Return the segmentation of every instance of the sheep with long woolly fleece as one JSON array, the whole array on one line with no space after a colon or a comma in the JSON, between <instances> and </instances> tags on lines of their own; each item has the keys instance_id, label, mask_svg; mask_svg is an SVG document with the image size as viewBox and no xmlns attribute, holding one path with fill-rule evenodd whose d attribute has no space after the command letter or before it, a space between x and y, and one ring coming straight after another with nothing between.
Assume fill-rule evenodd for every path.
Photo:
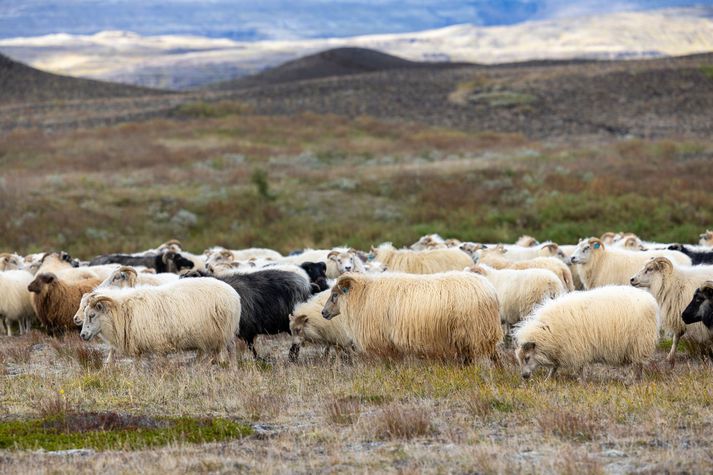
<instances>
[{"instance_id":1,"label":"sheep with long woolly fleece","mask_svg":"<svg viewBox=\"0 0 713 475\"><path fill-rule=\"evenodd\" d=\"M334 347L350 354L355 351L353 339L342 317L338 317L328 320L322 317L321 312L331 294L331 290L326 290L315 295L308 301L297 305L289 317L290 323L290 332L292 336L292 343L289 353L290 361L296 361L301 347L306 342L325 345L324 356L328 355L330 349Z\"/></svg>"},{"instance_id":2,"label":"sheep with long woolly fleece","mask_svg":"<svg viewBox=\"0 0 713 475\"><path fill-rule=\"evenodd\" d=\"M634 364L636 376L640 377L645 362L653 355L658 338L657 319L658 306L653 296L642 290L624 286L609 286L587 291L569 293L545 304L517 326L514 333L517 344L516 356L521 368L521 376L527 380L538 366L549 367L549 378L561 367L571 368L578 372L588 363L601 362L613 365Z\"/></svg>"},{"instance_id":3,"label":"sheep with long woolly fleece","mask_svg":"<svg viewBox=\"0 0 713 475\"><path fill-rule=\"evenodd\" d=\"M485 249L479 251L479 263L489 266L496 269L511 269L515 270L534 269L542 269L551 271L558 277L567 291L572 291L575 289L572 274L567 265L557 258L549 257L540 257L528 260L515 262L510 261L504 258L504 250L501 246L496 246Z\"/></svg>"},{"instance_id":4,"label":"sheep with long woolly fleece","mask_svg":"<svg viewBox=\"0 0 713 475\"><path fill-rule=\"evenodd\" d=\"M84 312L80 337L86 341L98 335L116 351L133 356L149 353L165 354L170 352L194 350L211 355L219 361L234 348L234 336L239 327L241 315L241 298L230 285L215 279L184 279L173 283L152 287L120 288L109 287L92 292Z\"/></svg>"},{"instance_id":5,"label":"sheep with long woolly fleece","mask_svg":"<svg viewBox=\"0 0 713 475\"><path fill-rule=\"evenodd\" d=\"M667 257L677 264L690 266L691 262L690 258L677 251L640 251L634 252L606 247L600 239L593 238L580 242L570 261L577 266L577 270L584 286L587 289L609 285L628 285L632 276L652 258L659 257Z\"/></svg>"},{"instance_id":6,"label":"sheep with long woolly fleece","mask_svg":"<svg viewBox=\"0 0 713 475\"><path fill-rule=\"evenodd\" d=\"M137 272L137 269L129 266L122 266L117 269L94 289L95 290L112 287L119 288L133 288L139 286L155 286L167 284L178 281L179 277L177 274L167 273L156 274L141 272ZM82 316L91 294L86 292L80 300L80 304L73 318L73 322L79 326L83 323Z\"/></svg>"},{"instance_id":7,"label":"sheep with long woolly fleece","mask_svg":"<svg viewBox=\"0 0 713 475\"><path fill-rule=\"evenodd\" d=\"M0 271L20 270L24 269L25 265L23 257L13 253L0 253Z\"/></svg>"},{"instance_id":8,"label":"sheep with long woolly fleece","mask_svg":"<svg viewBox=\"0 0 713 475\"><path fill-rule=\"evenodd\" d=\"M0 273L0 321L2 321L8 336L12 336L12 326L16 323L19 329L20 336L30 330L34 316L34 312L31 301L30 294L26 288L34 278L32 274L24 270L8 270Z\"/></svg>"},{"instance_id":9,"label":"sheep with long woolly fleece","mask_svg":"<svg viewBox=\"0 0 713 475\"><path fill-rule=\"evenodd\" d=\"M713 266L676 266L668 258L658 257L649 261L634 275L630 279L630 284L635 287L648 289L660 306L660 316L661 328L672 335L672 346L667 358L671 365L675 365L675 355L678 342L683 335L689 343L689 347L694 348L702 353L710 351L711 347L713 334L701 323L686 325L681 318L682 314L698 287L708 280L713 279Z\"/></svg>"},{"instance_id":10,"label":"sheep with long woolly fleece","mask_svg":"<svg viewBox=\"0 0 713 475\"><path fill-rule=\"evenodd\" d=\"M63 280L53 273L38 273L26 289L32 293L31 300L36 315L40 323L45 327L48 334L52 336L63 334L66 329L75 327L73 318L80 304L83 295L91 291L102 282L99 278L94 278L72 281Z\"/></svg>"},{"instance_id":11,"label":"sheep with long woolly fleece","mask_svg":"<svg viewBox=\"0 0 713 475\"><path fill-rule=\"evenodd\" d=\"M417 274L429 274L457 270L461 271L474 263L469 255L457 248L438 249L419 251L396 249L388 243L381 245L372 251L373 258L382 263L391 272L403 272Z\"/></svg>"},{"instance_id":12,"label":"sheep with long woolly fleece","mask_svg":"<svg viewBox=\"0 0 713 475\"><path fill-rule=\"evenodd\" d=\"M322 312L323 316L328 319L341 315L349 330L359 351L386 356L394 354L411 355L459 360L469 362L477 357L488 357L498 362L496 346L503 338L499 315L497 293L491 284L481 276L461 271L424 275L401 273L367 274L345 274L338 279Z\"/></svg>"},{"instance_id":13,"label":"sheep with long woolly fleece","mask_svg":"<svg viewBox=\"0 0 713 475\"><path fill-rule=\"evenodd\" d=\"M543 269L526 269L522 270L508 269L495 269L485 265L469 267L468 271L483 275L495 288L498 296L501 324L505 326L505 335L509 333L510 327L520 321L532 312L536 306L548 299L554 299L567 292L559 278L551 271Z\"/></svg>"}]
</instances>

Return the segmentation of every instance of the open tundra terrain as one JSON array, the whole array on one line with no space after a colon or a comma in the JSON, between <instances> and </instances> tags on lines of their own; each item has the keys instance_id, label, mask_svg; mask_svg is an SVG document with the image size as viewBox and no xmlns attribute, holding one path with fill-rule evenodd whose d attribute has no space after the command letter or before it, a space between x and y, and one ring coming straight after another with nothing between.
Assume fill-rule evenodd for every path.
<instances>
[{"instance_id":1,"label":"open tundra terrain","mask_svg":"<svg viewBox=\"0 0 713 475\"><path fill-rule=\"evenodd\" d=\"M0 250L25 254L54 250L85 260L100 254L141 251L174 237L195 255L216 244L232 248L267 247L281 252L346 245L365 251L384 241L407 246L426 232L476 242L514 242L522 233L568 245L605 231L630 231L649 241L693 243L713 221L713 179L708 171L713 155L713 58L707 54L629 62L553 61L491 66L426 64L352 48L308 57L264 74L185 94L54 76L0 57ZM75 332L53 339L37 328L22 336L0 336L0 473L233 473L237 472L536 473L708 473L713 471L713 439L708 436L713 420L713 372L710 360L688 355L686 342L679 344L675 368L664 360L672 342L663 337L639 380L628 367L589 365L582 373L564 370L546 381L544 371L523 382L511 348L501 348L502 368L483 358L467 365L426 359L324 356L320 346L306 344L297 363L289 362L290 336L257 337L258 361L243 347L228 365L211 364L193 351L165 356L118 357L114 365L102 365L110 347L96 339L84 343Z\"/></svg>"}]
</instances>

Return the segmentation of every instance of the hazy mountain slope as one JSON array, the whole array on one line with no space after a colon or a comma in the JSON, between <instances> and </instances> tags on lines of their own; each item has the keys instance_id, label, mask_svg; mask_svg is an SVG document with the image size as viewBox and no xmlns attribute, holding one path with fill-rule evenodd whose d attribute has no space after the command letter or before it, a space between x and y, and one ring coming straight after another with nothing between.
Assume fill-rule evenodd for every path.
<instances>
[{"instance_id":1,"label":"hazy mountain slope","mask_svg":"<svg viewBox=\"0 0 713 475\"><path fill-rule=\"evenodd\" d=\"M192 36L157 36L147 37L124 32L105 32L88 36L63 34L31 38L0 39L0 51L39 68L59 73L105 79L164 88L190 88L255 73L302 56L329 49L348 46L373 49L414 61L457 61L477 63L498 63L539 59L593 58L604 59L652 57L699 53L713 51L713 7L698 7L535 21L510 26L488 27L461 25L415 33L362 36L358 37L309 40L241 42Z\"/></svg>"}]
</instances>

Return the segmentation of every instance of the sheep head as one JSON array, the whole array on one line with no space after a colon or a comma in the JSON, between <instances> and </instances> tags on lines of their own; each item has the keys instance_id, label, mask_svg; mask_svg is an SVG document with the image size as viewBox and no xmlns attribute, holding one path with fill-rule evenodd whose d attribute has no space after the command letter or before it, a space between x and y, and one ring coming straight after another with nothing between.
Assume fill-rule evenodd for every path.
<instances>
[{"instance_id":1,"label":"sheep head","mask_svg":"<svg viewBox=\"0 0 713 475\"><path fill-rule=\"evenodd\" d=\"M605 245L599 238L592 238L586 241L580 241L570 260L571 264L586 264L591 260L592 256L605 250Z\"/></svg>"},{"instance_id":2,"label":"sheep head","mask_svg":"<svg viewBox=\"0 0 713 475\"><path fill-rule=\"evenodd\" d=\"M328 254L327 258L336 264L338 272L340 275L344 273L350 272L354 270L356 266L354 260L354 256L348 252L342 252L334 250Z\"/></svg>"},{"instance_id":3,"label":"sheep head","mask_svg":"<svg viewBox=\"0 0 713 475\"><path fill-rule=\"evenodd\" d=\"M709 329L713 329L713 281L706 281L695 292L691 301L682 314L682 319L686 324L690 324L702 321Z\"/></svg>"},{"instance_id":4,"label":"sheep head","mask_svg":"<svg viewBox=\"0 0 713 475\"><path fill-rule=\"evenodd\" d=\"M523 379L529 379L534 371L536 370L539 364L537 356L537 347L536 343L530 341L522 343L516 350L515 355L521 369L521 375Z\"/></svg>"},{"instance_id":5,"label":"sheep head","mask_svg":"<svg viewBox=\"0 0 713 475\"><path fill-rule=\"evenodd\" d=\"M518 238L518 239L515 244L519 246L526 247L533 247L538 245L540 243L534 237L527 235L523 235Z\"/></svg>"},{"instance_id":6,"label":"sheep head","mask_svg":"<svg viewBox=\"0 0 713 475\"><path fill-rule=\"evenodd\" d=\"M22 269L24 266L24 262L23 258L16 254L2 253L0 256L0 271Z\"/></svg>"},{"instance_id":7,"label":"sheep head","mask_svg":"<svg viewBox=\"0 0 713 475\"><path fill-rule=\"evenodd\" d=\"M28 291L33 293L40 294L44 291L50 286L55 284L58 279L56 275L51 273L42 273L37 275L33 281L28 285Z\"/></svg>"},{"instance_id":8,"label":"sheep head","mask_svg":"<svg viewBox=\"0 0 713 475\"><path fill-rule=\"evenodd\" d=\"M116 287L136 287L138 275L135 268L128 266L123 266L113 272L108 280L108 285Z\"/></svg>"},{"instance_id":9,"label":"sheep head","mask_svg":"<svg viewBox=\"0 0 713 475\"><path fill-rule=\"evenodd\" d=\"M340 310L339 299L346 295L351 291L355 284L354 278L350 276L341 276L333 288L329 298L326 303L322 311L322 315L325 319L330 320L340 314Z\"/></svg>"},{"instance_id":10,"label":"sheep head","mask_svg":"<svg viewBox=\"0 0 713 475\"><path fill-rule=\"evenodd\" d=\"M635 287L650 288L657 277L663 274L670 274L673 269L673 265L671 261L664 257L657 257L651 259L641 270L630 279L630 284Z\"/></svg>"},{"instance_id":11,"label":"sheep head","mask_svg":"<svg viewBox=\"0 0 713 475\"><path fill-rule=\"evenodd\" d=\"M95 336L101 331L101 319L106 317L112 311L116 304L114 300L107 296L99 295L92 295L88 300L87 304L84 310L82 329L79 336L84 340L88 341Z\"/></svg>"}]
</instances>

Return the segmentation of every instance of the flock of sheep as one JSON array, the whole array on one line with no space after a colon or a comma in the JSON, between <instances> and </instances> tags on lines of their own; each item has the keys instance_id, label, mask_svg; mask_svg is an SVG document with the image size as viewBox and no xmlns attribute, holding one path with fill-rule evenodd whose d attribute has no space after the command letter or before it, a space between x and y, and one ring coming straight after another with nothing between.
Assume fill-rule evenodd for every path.
<instances>
[{"instance_id":1,"label":"flock of sheep","mask_svg":"<svg viewBox=\"0 0 713 475\"><path fill-rule=\"evenodd\" d=\"M666 360L675 365L676 344L683 337L689 350L703 357L713 357L713 264L713 232L705 232L698 246L644 242L632 234L606 233L599 238L582 239L577 245L560 245L523 236L513 245L474 243L442 238L436 234L424 236L409 248L397 249L387 243L363 252L348 248L303 250L284 256L270 249L231 250L216 246L199 255L190 254L175 239L141 253L103 255L84 263L62 252L27 255L0 254L0 318L9 337L16 327L21 335L36 325L55 337L76 328L85 341L97 336L111 347L106 363L112 362L115 352L128 356L196 350L199 356L225 363L236 351L236 338L244 341L257 359L256 336L289 332L292 337L289 359L295 361L304 342L339 349L348 359L354 352L382 356L410 355L467 362L485 357L499 365L502 348L512 344L524 379L541 366L549 369L549 378L560 366L578 370L588 363L633 364L638 377L663 333L671 336L674 342Z\"/></svg>"}]
</instances>

